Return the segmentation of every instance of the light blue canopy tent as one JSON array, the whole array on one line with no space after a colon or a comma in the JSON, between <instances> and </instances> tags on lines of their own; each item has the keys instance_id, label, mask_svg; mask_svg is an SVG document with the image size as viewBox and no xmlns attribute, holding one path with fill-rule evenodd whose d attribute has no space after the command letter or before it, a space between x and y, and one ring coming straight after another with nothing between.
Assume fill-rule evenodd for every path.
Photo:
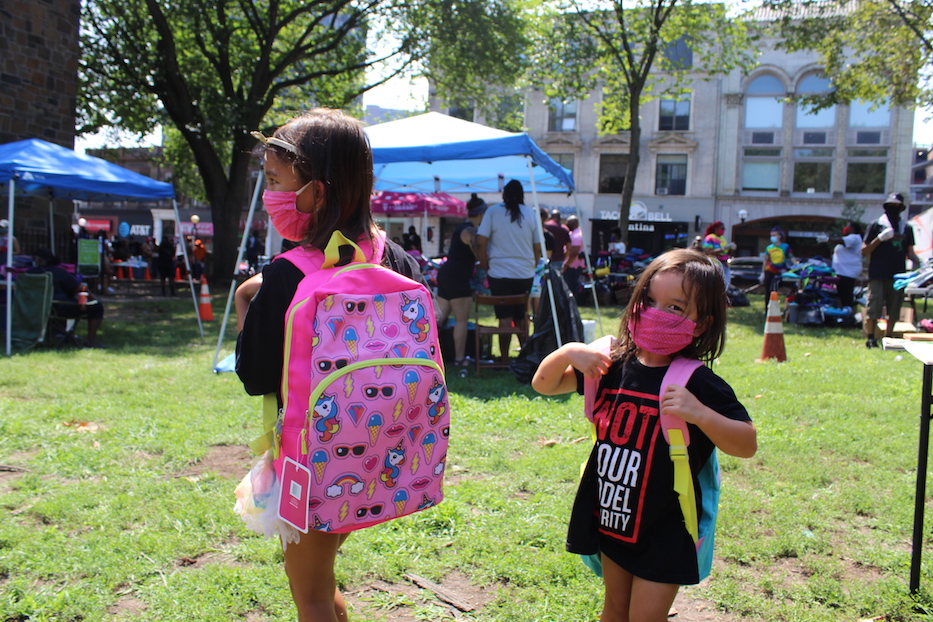
<instances>
[{"instance_id":1,"label":"light blue canopy tent","mask_svg":"<svg viewBox=\"0 0 933 622\"><path fill-rule=\"evenodd\" d=\"M176 222L180 222L177 205L172 185L152 179L101 159L76 152L61 146L37 139L29 139L0 145L0 192L8 197L9 236L14 236L14 218L15 198L24 196L85 201L173 200ZM7 309L11 309L13 250L9 244L5 260ZM6 354L11 352L11 314L7 312L6 327ZM197 317L197 301L192 287L192 297ZM182 245L187 265L188 260L186 247ZM203 337L203 329L198 315L199 328Z\"/></svg>"},{"instance_id":2,"label":"light blue canopy tent","mask_svg":"<svg viewBox=\"0 0 933 622\"><path fill-rule=\"evenodd\" d=\"M505 182L515 178L533 192L572 192L575 188L571 171L561 167L537 146L526 133L511 133L434 112L371 126L366 129L372 147L377 191L462 192L492 193L501 192Z\"/></svg>"}]
</instances>

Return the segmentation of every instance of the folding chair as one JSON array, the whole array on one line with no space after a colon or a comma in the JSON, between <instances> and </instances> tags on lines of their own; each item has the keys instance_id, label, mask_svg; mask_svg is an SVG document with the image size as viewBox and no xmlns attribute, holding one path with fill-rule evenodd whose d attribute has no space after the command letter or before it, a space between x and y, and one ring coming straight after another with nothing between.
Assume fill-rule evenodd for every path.
<instances>
[{"instance_id":1,"label":"folding chair","mask_svg":"<svg viewBox=\"0 0 933 622\"><path fill-rule=\"evenodd\" d=\"M499 360L493 359L490 352L491 362L485 362L482 353L482 343L485 336L500 335L518 335L522 342L528 335L528 316L527 312L528 294L505 296L483 295L477 294L475 298L475 369L478 377L481 368L508 368L510 364L508 351L502 352ZM525 329L512 326L505 327L481 325L480 321L481 307L515 306L519 304L524 311Z\"/></svg>"},{"instance_id":2,"label":"folding chair","mask_svg":"<svg viewBox=\"0 0 933 622\"><path fill-rule=\"evenodd\" d=\"M46 273L36 274L30 273L20 273L17 277L15 283L15 291L12 301L12 320L11 343L12 347L18 350L28 350L45 341L47 325L51 312L53 292L52 274Z\"/></svg>"},{"instance_id":3,"label":"folding chair","mask_svg":"<svg viewBox=\"0 0 933 622\"><path fill-rule=\"evenodd\" d=\"M53 303L49 318L49 322L46 341L49 346L54 348L73 347L79 348L84 346L84 341L75 334L75 328L80 318L71 316L76 314L67 313L62 315L62 306L65 305L77 307L77 303L63 302L60 301Z\"/></svg>"}]
</instances>

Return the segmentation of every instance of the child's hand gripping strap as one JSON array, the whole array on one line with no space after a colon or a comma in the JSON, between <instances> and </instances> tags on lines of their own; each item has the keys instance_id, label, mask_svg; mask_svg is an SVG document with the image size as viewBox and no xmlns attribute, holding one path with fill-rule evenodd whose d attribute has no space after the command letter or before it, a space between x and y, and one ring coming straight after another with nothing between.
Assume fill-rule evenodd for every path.
<instances>
[{"instance_id":1,"label":"child's hand gripping strap","mask_svg":"<svg viewBox=\"0 0 933 622\"><path fill-rule=\"evenodd\" d=\"M594 409L597 391L600 378L599 377L592 379L584 376L584 404L585 414L588 420L594 422ZM589 344L590 347L609 355L614 337L610 335L606 335ZM595 423L593 429L593 438L595 442Z\"/></svg>"},{"instance_id":2,"label":"child's hand gripping strap","mask_svg":"<svg viewBox=\"0 0 933 622\"><path fill-rule=\"evenodd\" d=\"M660 416L663 434L669 445L670 456L674 467L674 490L677 492L686 527L696 544L699 540L699 529L696 505L696 498L692 474L689 461L688 450L690 441L687 423L675 415L661 412ZM662 380L659 393L659 405L669 384L685 386L696 369L702 365L701 361L694 359L676 358L671 363Z\"/></svg>"}]
</instances>

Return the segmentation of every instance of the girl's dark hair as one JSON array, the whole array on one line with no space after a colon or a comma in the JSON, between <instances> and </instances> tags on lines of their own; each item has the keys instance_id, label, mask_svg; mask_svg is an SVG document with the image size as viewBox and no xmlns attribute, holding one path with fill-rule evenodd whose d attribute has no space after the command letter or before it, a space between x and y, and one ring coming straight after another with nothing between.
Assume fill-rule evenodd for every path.
<instances>
[{"instance_id":1,"label":"girl's dark hair","mask_svg":"<svg viewBox=\"0 0 933 622\"><path fill-rule=\"evenodd\" d=\"M718 261L696 251L688 249L674 249L655 258L643 272L636 283L632 296L621 319L618 337L613 346L612 355L614 359L627 362L635 355L637 348L628 327L628 318L634 318L636 330L641 308L646 306L651 280L656 274L664 272L675 272L683 275L683 286L685 295L696 307L698 324L708 322L707 329L689 345L675 355L710 362L721 355L724 348L727 302L724 277Z\"/></svg>"},{"instance_id":2,"label":"girl's dark hair","mask_svg":"<svg viewBox=\"0 0 933 622\"><path fill-rule=\"evenodd\" d=\"M296 146L300 156L280 147L269 146L283 162L289 163L302 182L318 181L323 183L325 195L324 205L312 218L304 243L323 250L334 231L340 230L349 240L357 240L364 236L371 237L375 227L370 204L374 181L372 151L362 125L358 120L339 110L318 108L290 120L275 131L274 136Z\"/></svg>"},{"instance_id":3,"label":"girl's dark hair","mask_svg":"<svg viewBox=\"0 0 933 622\"><path fill-rule=\"evenodd\" d=\"M511 217L511 221L520 225L523 217L519 206L524 204L524 192L521 184L518 180L512 179L504 187L502 195L504 204Z\"/></svg>"}]
</instances>

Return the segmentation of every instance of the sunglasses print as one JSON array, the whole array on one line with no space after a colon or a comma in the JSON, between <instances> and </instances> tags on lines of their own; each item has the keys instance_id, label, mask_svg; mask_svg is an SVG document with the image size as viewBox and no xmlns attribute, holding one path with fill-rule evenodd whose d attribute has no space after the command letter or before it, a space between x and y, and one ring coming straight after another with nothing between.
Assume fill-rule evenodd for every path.
<instances>
[{"instance_id":1,"label":"sunglasses print","mask_svg":"<svg viewBox=\"0 0 933 622\"><path fill-rule=\"evenodd\" d=\"M343 303L346 313L354 313L352 312L364 313L366 306L366 301L346 301Z\"/></svg>"},{"instance_id":2,"label":"sunglasses print","mask_svg":"<svg viewBox=\"0 0 933 622\"><path fill-rule=\"evenodd\" d=\"M349 360L345 358L339 358L341 359L330 360L324 359L318 360L315 364L318 371L326 373L331 371L333 369L340 369L347 366L349 364Z\"/></svg>"},{"instance_id":3,"label":"sunglasses print","mask_svg":"<svg viewBox=\"0 0 933 622\"><path fill-rule=\"evenodd\" d=\"M337 457L342 458L351 454L357 457L362 456L366 450L366 445L362 444L350 446L346 445L339 445L334 448L334 452Z\"/></svg>"},{"instance_id":4,"label":"sunglasses print","mask_svg":"<svg viewBox=\"0 0 933 622\"><path fill-rule=\"evenodd\" d=\"M356 514L357 518L361 519L367 516L368 514L374 517L379 516L382 512L384 508L383 504L377 504L368 507L366 506L362 506L356 510Z\"/></svg>"},{"instance_id":5,"label":"sunglasses print","mask_svg":"<svg viewBox=\"0 0 933 622\"><path fill-rule=\"evenodd\" d=\"M395 392L395 387L391 385L382 386L382 387L372 385L363 387L363 391L366 398L370 399L374 399L378 398L380 394L386 398L392 398Z\"/></svg>"}]
</instances>

